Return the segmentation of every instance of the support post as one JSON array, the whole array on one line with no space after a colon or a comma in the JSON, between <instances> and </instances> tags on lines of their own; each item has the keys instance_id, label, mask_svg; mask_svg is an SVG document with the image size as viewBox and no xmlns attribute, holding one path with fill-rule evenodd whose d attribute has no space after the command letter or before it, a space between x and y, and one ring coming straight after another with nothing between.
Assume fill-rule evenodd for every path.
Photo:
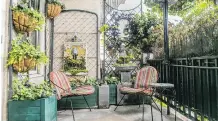
<instances>
[{"instance_id":1,"label":"support post","mask_svg":"<svg viewBox=\"0 0 218 121\"><path fill-rule=\"evenodd\" d=\"M103 83L105 83L105 66L106 62L104 61L106 61L106 57L105 56L106 51L105 48L106 50L105 45L106 47L105 40L106 42L105 38L106 40L105 33L105 29L103 35L104 33L103 37L104 35L104 48L103 46L104 50L103 54L104 52L103 59L103 68L102 73L103 77L102 75ZM106 0L104 0L103 7L104 11L103 9L104 13L104 16L103 21L105 25L106 23L106 6L105 8L106 4Z\"/></svg>"},{"instance_id":2,"label":"support post","mask_svg":"<svg viewBox=\"0 0 218 121\"><path fill-rule=\"evenodd\" d=\"M12 33L13 27L13 25L12 21L13 23L12 18L12 11L10 8L9 13L9 30L8 28L9 32L9 39L8 52L11 50L12 37L13 31ZM8 98L10 99L12 97L13 91L12 86L13 74L13 70L12 66L9 66L8 70L9 74L8 78L9 80L9 87ZM13 4L13 0L10 0L10 6L14 5Z\"/></svg>"},{"instance_id":3,"label":"support post","mask_svg":"<svg viewBox=\"0 0 218 121\"><path fill-rule=\"evenodd\" d=\"M164 19L163 17L164 21L164 56L165 54L164 59L166 65L167 63L166 67L168 65L169 57L169 45L168 30L168 0L164 0L163 5L163 13L164 17L163 15ZM167 105L167 115L170 115L170 109L169 105ZM168 104L169 104L169 99L167 99ZM169 74L168 71L168 67L167 70L167 74Z\"/></svg>"},{"instance_id":4,"label":"support post","mask_svg":"<svg viewBox=\"0 0 218 121\"><path fill-rule=\"evenodd\" d=\"M164 14L163 18L164 16L163 20L164 18L164 51L165 55L164 58L166 62L168 62L169 56L169 47L168 32L168 0L164 0L163 5L163 13L164 11L163 15Z\"/></svg>"},{"instance_id":5,"label":"support post","mask_svg":"<svg viewBox=\"0 0 218 121\"><path fill-rule=\"evenodd\" d=\"M50 59L49 72L52 72L53 70L53 61L54 57L53 59L54 44L54 19L52 19L51 22L51 35L50 39L51 37L50 42Z\"/></svg>"}]
</instances>

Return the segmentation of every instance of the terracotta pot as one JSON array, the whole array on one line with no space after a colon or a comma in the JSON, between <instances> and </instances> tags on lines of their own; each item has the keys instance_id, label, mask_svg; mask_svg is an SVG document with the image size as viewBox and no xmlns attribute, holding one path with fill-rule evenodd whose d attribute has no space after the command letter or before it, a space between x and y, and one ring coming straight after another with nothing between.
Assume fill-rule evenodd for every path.
<instances>
[{"instance_id":1,"label":"terracotta pot","mask_svg":"<svg viewBox=\"0 0 218 121\"><path fill-rule=\"evenodd\" d=\"M31 17L25 13L24 12L14 11L13 12L13 23L16 31L21 32L29 32L34 31L37 25L37 22L38 20L32 17Z\"/></svg>"},{"instance_id":2,"label":"terracotta pot","mask_svg":"<svg viewBox=\"0 0 218 121\"><path fill-rule=\"evenodd\" d=\"M54 4L48 4L47 13L48 18L53 18L59 15L62 9L60 5Z\"/></svg>"},{"instance_id":3,"label":"terracotta pot","mask_svg":"<svg viewBox=\"0 0 218 121\"><path fill-rule=\"evenodd\" d=\"M24 59L17 63L13 64L13 68L16 72L20 72L23 73L28 71L32 69L36 66L36 62L35 59L29 58L25 58L27 59Z\"/></svg>"}]
</instances>

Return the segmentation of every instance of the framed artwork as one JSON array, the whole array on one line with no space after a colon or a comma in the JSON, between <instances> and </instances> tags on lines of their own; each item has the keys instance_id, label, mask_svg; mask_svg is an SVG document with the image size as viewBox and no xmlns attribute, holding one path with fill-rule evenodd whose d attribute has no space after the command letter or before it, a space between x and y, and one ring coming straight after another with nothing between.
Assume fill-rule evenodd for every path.
<instances>
[{"instance_id":1,"label":"framed artwork","mask_svg":"<svg viewBox=\"0 0 218 121\"><path fill-rule=\"evenodd\" d=\"M70 57L78 59L85 58L86 61L86 54L87 56L86 51L86 44L82 42L67 42L65 43L64 44L64 57Z\"/></svg>"}]
</instances>

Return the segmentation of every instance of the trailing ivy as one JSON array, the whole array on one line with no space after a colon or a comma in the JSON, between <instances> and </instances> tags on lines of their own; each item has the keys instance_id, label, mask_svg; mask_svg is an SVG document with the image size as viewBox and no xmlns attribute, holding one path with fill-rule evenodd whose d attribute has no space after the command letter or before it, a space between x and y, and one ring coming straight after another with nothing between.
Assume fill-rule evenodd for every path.
<instances>
[{"instance_id":1,"label":"trailing ivy","mask_svg":"<svg viewBox=\"0 0 218 121\"><path fill-rule=\"evenodd\" d=\"M26 39L22 40L23 35L18 35L12 42L12 46L11 46L12 48L9 53L9 57L7 61L7 66L11 65L16 64L20 65L24 59L28 59L28 58L35 61L36 66L37 64L46 63L48 60L47 56L42 52L40 52L40 48L38 46L37 48L33 45L28 42L31 40L24 38ZM23 70L18 67L19 69L17 70Z\"/></svg>"},{"instance_id":2,"label":"trailing ivy","mask_svg":"<svg viewBox=\"0 0 218 121\"><path fill-rule=\"evenodd\" d=\"M44 82L38 85L30 82L29 83L28 78L26 78L21 80L17 79L15 79L14 78L12 87L13 89L13 94L11 99L14 100L36 100L41 98L45 98L51 96L53 94L53 90L51 86L48 82L49 81L44 81Z\"/></svg>"}]
</instances>

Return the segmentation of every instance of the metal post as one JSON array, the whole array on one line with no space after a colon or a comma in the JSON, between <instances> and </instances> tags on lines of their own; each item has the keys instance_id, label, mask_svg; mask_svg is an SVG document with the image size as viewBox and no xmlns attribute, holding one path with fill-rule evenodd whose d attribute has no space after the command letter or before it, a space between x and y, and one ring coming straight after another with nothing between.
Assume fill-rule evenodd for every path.
<instances>
[{"instance_id":1,"label":"metal post","mask_svg":"<svg viewBox=\"0 0 218 121\"><path fill-rule=\"evenodd\" d=\"M8 51L12 50L11 49L12 34L13 32L12 31L13 27L12 18L12 11L10 8L9 13L9 42ZM13 93L12 86L12 81L13 77L12 77L13 75L13 71L12 66L9 66L8 71L9 69L9 78L8 76L9 80L9 93L8 98L10 99L11 98ZM10 0L10 6L14 5L13 4L13 0Z\"/></svg>"},{"instance_id":2,"label":"metal post","mask_svg":"<svg viewBox=\"0 0 218 121\"><path fill-rule=\"evenodd\" d=\"M165 61L168 62L169 56L169 49L168 34L168 0L164 0L163 5L163 9L164 19L163 17L164 21L164 49L165 57Z\"/></svg>"},{"instance_id":3,"label":"metal post","mask_svg":"<svg viewBox=\"0 0 218 121\"><path fill-rule=\"evenodd\" d=\"M105 30L103 34L104 34L104 48L103 46L104 50L103 55L104 53L103 58L103 68L102 72L103 76L102 75L103 81L104 84L105 82L105 66L106 62L104 61L106 61L105 56L105 51L106 53L105 48L106 50L105 45L106 47L105 40L106 42L105 37L106 39L105 34ZM105 8L106 4L106 0L104 0L103 8L104 10L103 9L104 13L104 24L106 24L106 9L105 11L106 7Z\"/></svg>"},{"instance_id":4,"label":"metal post","mask_svg":"<svg viewBox=\"0 0 218 121\"><path fill-rule=\"evenodd\" d=\"M163 11L164 17L163 15L164 19L163 17L164 21L164 55L165 53L164 59L166 64L168 64L169 56L169 47L168 32L168 0L164 0L163 5ZM167 113L169 116L170 112L170 108L169 105L167 105ZM170 74L168 72L168 66L167 68L167 74ZM169 104L169 99L167 99L168 104ZM169 77L167 75L165 76Z\"/></svg>"},{"instance_id":5,"label":"metal post","mask_svg":"<svg viewBox=\"0 0 218 121\"><path fill-rule=\"evenodd\" d=\"M51 33L50 46L50 59L49 72L52 72L53 70L53 61L54 57L53 59L54 44L54 19L51 19Z\"/></svg>"}]
</instances>

